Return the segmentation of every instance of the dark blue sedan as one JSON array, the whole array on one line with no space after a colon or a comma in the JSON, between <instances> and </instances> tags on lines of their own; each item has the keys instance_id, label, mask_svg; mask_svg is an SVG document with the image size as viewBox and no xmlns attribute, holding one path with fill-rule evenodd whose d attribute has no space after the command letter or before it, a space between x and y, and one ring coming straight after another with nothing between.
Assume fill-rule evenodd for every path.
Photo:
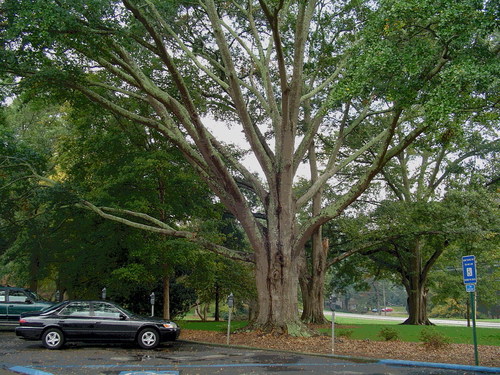
<instances>
[{"instance_id":1,"label":"dark blue sedan","mask_svg":"<svg viewBox=\"0 0 500 375\"><path fill-rule=\"evenodd\" d=\"M42 340L42 344L49 349L59 349L67 342L73 341L98 342L135 342L144 349L154 349L160 342L169 341L175 341L180 333L180 329L175 322L141 317L131 313L117 305L107 301L64 301L45 310L35 313L23 313L20 318L19 325L16 329L16 335L28 340Z\"/></svg>"}]
</instances>

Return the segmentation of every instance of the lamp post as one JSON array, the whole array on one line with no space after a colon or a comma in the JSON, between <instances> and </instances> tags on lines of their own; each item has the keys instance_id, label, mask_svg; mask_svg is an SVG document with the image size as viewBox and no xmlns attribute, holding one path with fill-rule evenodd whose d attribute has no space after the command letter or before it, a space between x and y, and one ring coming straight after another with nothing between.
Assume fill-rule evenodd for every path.
<instances>
[{"instance_id":1,"label":"lamp post","mask_svg":"<svg viewBox=\"0 0 500 375\"><path fill-rule=\"evenodd\" d=\"M150 296L151 310L151 315L153 318L154 314L154 310L155 298L155 294L153 291Z\"/></svg>"},{"instance_id":2,"label":"lamp post","mask_svg":"<svg viewBox=\"0 0 500 375\"><path fill-rule=\"evenodd\" d=\"M335 304L337 300L337 298L333 293L330 297L329 302L330 308L332 312L332 354L334 354L335 340Z\"/></svg>"},{"instance_id":3,"label":"lamp post","mask_svg":"<svg viewBox=\"0 0 500 375\"><path fill-rule=\"evenodd\" d=\"M232 311L234 304L234 296L231 292L227 299L227 303L229 312L228 317L227 339L227 345L229 345L230 339L230 333L231 317Z\"/></svg>"}]
</instances>

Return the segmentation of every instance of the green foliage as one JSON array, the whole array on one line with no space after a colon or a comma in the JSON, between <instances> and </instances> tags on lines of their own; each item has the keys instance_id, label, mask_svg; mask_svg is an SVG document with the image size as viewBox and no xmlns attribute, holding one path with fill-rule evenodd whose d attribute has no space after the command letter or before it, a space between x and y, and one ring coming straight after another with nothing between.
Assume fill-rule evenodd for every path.
<instances>
[{"instance_id":1,"label":"green foliage","mask_svg":"<svg viewBox=\"0 0 500 375\"><path fill-rule=\"evenodd\" d=\"M451 340L442 333L437 331L430 327L425 327L420 333L420 339L423 343L424 346L428 349L433 349L437 350L446 348L449 344Z\"/></svg>"},{"instance_id":2,"label":"green foliage","mask_svg":"<svg viewBox=\"0 0 500 375\"><path fill-rule=\"evenodd\" d=\"M466 304L460 303L456 300L452 298L447 298L438 304L435 304L432 308L429 314L430 317L449 318L463 318L467 309ZM463 285L461 285L461 286L463 290ZM439 293L442 294L441 290Z\"/></svg>"},{"instance_id":3,"label":"green foliage","mask_svg":"<svg viewBox=\"0 0 500 375\"><path fill-rule=\"evenodd\" d=\"M383 327L379 332L378 336L385 340L386 341L395 341L400 339L399 334L399 332L392 327Z\"/></svg>"},{"instance_id":4,"label":"green foliage","mask_svg":"<svg viewBox=\"0 0 500 375\"><path fill-rule=\"evenodd\" d=\"M54 155L58 169L52 173L61 183L46 206L31 201L30 213L74 204L78 197L110 207L146 212L174 227L186 226L218 243L241 243L241 231L212 231L211 221L222 216L200 174L234 215L239 217L252 238L265 237L264 221L252 221L252 210L238 211L243 207L267 209L271 198L279 197L274 208L285 202L291 206L282 210L292 222L296 216L292 202L299 202L296 196L281 196L281 191L265 191L267 188L281 189L294 179L283 180L281 160L303 160L305 153L283 147L294 143L277 138L288 131L293 136L318 128L323 133L314 139L325 161L334 152L325 180L337 181L330 208L321 210L320 218L306 217L297 228L293 241L297 240L299 252L307 239L295 235L301 233L305 236L342 212L354 199L357 199L387 160L383 158L397 155L398 161L384 170L384 176L392 175L386 186L420 186L393 193L401 202L384 202L372 216L364 216L360 221L374 231L364 238L367 232L361 223L355 239L350 235L356 225L337 243L335 256L362 249L372 257L387 275L396 269L408 284L410 275L419 272L424 286L429 268L449 244L478 231L486 232L486 221L469 206L453 204L453 200L437 202L436 173L425 171L420 177L395 175L395 168L415 165L416 160L402 152L421 131L423 140L410 151L422 157L421 171L428 165L448 165L454 176L464 175L465 166L445 158L429 158L428 152L450 151L455 156L463 145L482 145L465 131L468 123L488 125L488 136L496 136L491 124L499 124L496 110L500 65L497 58L497 11L492 2L412 0L318 2L302 53L293 30L301 30L297 9L294 4L276 12L277 23L267 21L255 3L256 11L245 15L245 9L225 1L212 2L216 8L209 21L209 6L189 1L151 1L138 5L134 0L4 0L0 6L0 75L15 75L18 89L32 97L67 101L68 108L59 112L56 129L61 130L59 118L72 126L68 134L59 132ZM161 274L161 266L177 262L170 243L162 248L162 238L145 235L146 246L132 246L139 242L137 233L124 235L122 240L105 232L122 231L86 217L81 220L88 229L110 239L112 246L98 261L114 260L116 279L137 282L149 268L154 278ZM201 119L207 117L242 123L255 149L261 151L258 159L269 168L267 184L245 181L245 193L231 183L249 175L201 130ZM79 212L73 217L67 212L63 222L51 217L33 227L37 234L45 227L69 229L70 225L56 225L85 215ZM225 42L211 23L218 13L227 31ZM280 31L267 53L262 39ZM76 255L57 247L61 259L69 260ZM251 187L252 203L242 205L241 199ZM425 270L416 270L411 261L428 266ZM278 112L293 103L291 115ZM105 274L106 266L98 267L100 283ZM284 4L278 1L267 2L271 9ZM253 192L259 191L261 201L255 204ZM299 97L314 88L307 100ZM204 294L196 277L189 276ZM90 275L81 285L92 284ZM86 102L90 99L100 104L97 107ZM202 263L195 254L192 264ZM258 141L274 143L275 149Z\"/></svg>"},{"instance_id":5,"label":"green foliage","mask_svg":"<svg viewBox=\"0 0 500 375\"><path fill-rule=\"evenodd\" d=\"M336 336L340 338L344 338L349 339L351 338L354 332L352 329L338 329L336 332Z\"/></svg>"},{"instance_id":6,"label":"green foliage","mask_svg":"<svg viewBox=\"0 0 500 375\"><path fill-rule=\"evenodd\" d=\"M72 204L83 198L92 199L95 203L141 211L161 218L175 227L179 222L189 220L194 224L203 217L210 219L219 216L207 190L176 150L158 144L154 137L129 124L115 120L93 106L81 103L76 106L40 106L38 101L25 104L17 101L5 111L6 115L1 128L1 155L8 158L3 164L0 194L6 194L0 208L0 231L6 231L1 237L2 276L19 285L32 285L45 279L52 280L51 293L57 289L71 298L97 298L105 285L109 296L138 312L148 312L149 300L143 297L154 291L158 297L157 308L162 308L162 284L158 284L166 271L174 274L176 268L186 264L194 247L181 240L169 241L156 235L140 232L100 218L89 212L74 208ZM196 299L193 290L175 282L173 277L172 282L171 311L173 315L185 313ZM34 179L26 179L32 168L39 173L45 172L46 160L57 156L57 168L51 174L51 178L61 182L53 187L41 185Z\"/></svg>"}]
</instances>

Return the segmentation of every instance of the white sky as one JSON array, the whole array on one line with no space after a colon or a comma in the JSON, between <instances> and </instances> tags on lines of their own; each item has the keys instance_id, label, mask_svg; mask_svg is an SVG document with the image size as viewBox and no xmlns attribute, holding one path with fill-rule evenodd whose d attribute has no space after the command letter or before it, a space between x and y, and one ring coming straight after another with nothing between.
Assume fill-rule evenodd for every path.
<instances>
[{"instance_id":1,"label":"white sky","mask_svg":"<svg viewBox=\"0 0 500 375\"><path fill-rule=\"evenodd\" d=\"M240 127L236 125L229 127L223 123L209 119L205 119L204 123L210 131L218 140L222 142L234 144L245 150L249 150L248 144ZM249 153L242 161L242 164L252 172L257 173L263 177L263 173L258 162L253 153ZM301 163L296 176L308 178L310 173L307 165Z\"/></svg>"}]
</instances>

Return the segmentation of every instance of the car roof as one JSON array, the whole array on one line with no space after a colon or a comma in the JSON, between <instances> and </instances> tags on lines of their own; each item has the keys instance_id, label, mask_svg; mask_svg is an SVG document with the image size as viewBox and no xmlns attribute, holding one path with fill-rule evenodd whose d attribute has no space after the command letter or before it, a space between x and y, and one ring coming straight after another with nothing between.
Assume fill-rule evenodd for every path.
<instances>
[{"instance_id":1,"label":"car roof","mask_svg":"<svg viewBox=\"0 0 500 375\"><path fill-rule=\"evenodd\" d=\"M0 289L18 290L29 290L29 289L21 287L15 287L7 285L8 286L0 285Z\"/></svg>"}]
</instances>

